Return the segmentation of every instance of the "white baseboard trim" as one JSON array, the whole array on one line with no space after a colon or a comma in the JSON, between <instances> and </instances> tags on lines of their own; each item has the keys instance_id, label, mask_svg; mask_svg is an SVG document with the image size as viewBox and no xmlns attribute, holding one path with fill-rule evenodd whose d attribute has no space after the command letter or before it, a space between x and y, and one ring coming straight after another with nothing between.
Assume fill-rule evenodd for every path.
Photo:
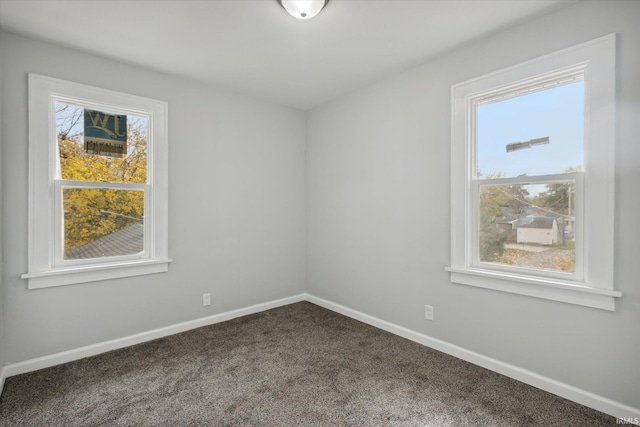
<instances>
[{"instance_id":1,"label":"white baseboard trim","mask_svg":"<svg viewBox=\"0 0 640 427\"><path fill-rule=\"evenodd\" d=\"M226 321L239 317L260 312L305 300L325 308L418 343L477 365L538 388L618 418L623 418L637 424L640 419L640 410L595 394L515 366L474 352L447 342L429 336L315 296L303 293L298 295L255 305L165 327L129 336L8 365L0 368L0 395L7 377L13 376L69 362L187 331L193 329Z\"/></svg>"},{"instance_id":2,"label":"white baseboard trim","mask_svg":"<svg viewBox=\"0 0 640 427\"><path fill-rule=\"evenodd\" d=\"M5 369L4 367L0 367L0 395L1 397L4 386L6 377L5 374Z\"/></svg>"},{"instance_id":3,"label":"white baseboard trim","mask_svg":"<svg viewBox=\"0 0 640 427\"><path fill-rule=\"evenodd\" d=\"M394 324L366 314L306 293L306 300L317 305L410 340L506 376L599 411L615 417L630 420L629 424L639 424L640 418L640 409L635 408L558 381L510 364L482 355L455 345Z\"/></svg>"},{"instance_id":4,"label":"white baseboard trim","mask_svg":"<svg viewBox=\"0 0 640 427\"><path fill-rule=\"evenodd\" d=\"M290 297L276 300L193 320L117 339L78 348L13 364L6 365L2 371L2 383L4 383L4 378L58 365L111 351L187 331L193 329L226 321L239 317L260 312L305 300L305 293Z\"/></svg>"}]
</instances>

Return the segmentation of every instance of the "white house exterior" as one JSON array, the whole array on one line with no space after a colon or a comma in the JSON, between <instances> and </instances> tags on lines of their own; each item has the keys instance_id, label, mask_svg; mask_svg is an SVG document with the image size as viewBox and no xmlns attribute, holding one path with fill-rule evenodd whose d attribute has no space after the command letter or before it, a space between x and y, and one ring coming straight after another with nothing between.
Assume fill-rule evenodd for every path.
<instances>
[{"instance_id":1,"label":"white house exterior","mask_svg":"<svg viewBox=\"0 0 640 427\"><path fill-rule=\"evenodd\" d=\"M516 222L517 234L517 243L528 243L544 245L553 245L558 243L558 224L555 218L530 215L521 219Z\"/></svg>"}]
</instances>

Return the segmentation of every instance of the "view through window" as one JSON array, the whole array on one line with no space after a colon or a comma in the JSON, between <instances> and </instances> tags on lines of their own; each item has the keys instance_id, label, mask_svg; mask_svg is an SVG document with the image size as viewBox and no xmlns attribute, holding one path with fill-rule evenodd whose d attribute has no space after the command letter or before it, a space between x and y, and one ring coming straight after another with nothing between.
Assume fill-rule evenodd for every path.
<instances>
[{"instance_id":1,"label":"view through window","mask_svg":"<svg viewBox=\"0 0 640 427\"><path fill-rule=\"evenodd\" d=\"M519 90L479 102L476 111L476 157L475 179L477 183L478 243L478 258L481 262L552 271L572 273L576 272L576 238L580 245L582 237L576 229L576 189L575 174L583 171L584 157L584 83L582 76L578 75Z\"/></svg>"},{"instance_id":2,"label":"view through window","mask_svg":"<svg viewBox=\"0 0 640 427\"><path fill-rule=\"evenodd\" d=\"M106 118L91 111L87 113L82 106L61 102L54 102L58 153L59 180L62 186L63 232L63 259L68 260L134 255L144 251L144 231L145 189L135 184L146 184L148 179L147 155L149 118L126 115L126 144L123 144L122 154L110 153L92 154L85 144L85 118L98 122ZM130 188L120 185L115 188L109 184L130 184Z\"/></svg>"}]
</instances>

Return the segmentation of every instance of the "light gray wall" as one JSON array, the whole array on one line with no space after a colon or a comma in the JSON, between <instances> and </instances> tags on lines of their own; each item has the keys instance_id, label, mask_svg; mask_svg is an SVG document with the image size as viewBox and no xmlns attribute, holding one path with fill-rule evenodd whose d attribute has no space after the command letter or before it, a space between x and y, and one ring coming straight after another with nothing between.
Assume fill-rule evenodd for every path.
<instances>
[{"instance_id":1,"label":"light gray wall","mask_svg":"<svg viewBox=\"0 0 640 427\"><path fill-rule=\"evenodd\" d=\"M265 103L192 82L11 34L4 32L2 58L5 93L3 97L4 129L3 177L6 184L4 196L5 306L5 325L6 363L13 363L272 300L299 294L304 289L304 166L305 116L302 112ZM174 259L169 273L28 291L20 275L27 271L27 181L28 173L27 72L35 73L162 100L169 101L169 178L170 257ZM202 295L211 292L212 306L202 308Z\"/></svg>"},{"instance_id":2,"label":"light gray wall","mask_svg":"<svg viewBox=\"0 0 640 427\"><path fill-rule=\"evenodd\" d=\"M629 1L581 2L460 48L423 65L310 111L307 120L307 292L326 299L496 359L635 407L640 407L640 372L637 355L640 348L640 288L639 284L640 185L640 76L640 2ZM616 176L615 286L624 293L615 313L450 283L444 269L450 261L450 85L614 32L618 33ZM424 304L435 306L435 322L424 320Z\"/></svg>"}]
</instances>

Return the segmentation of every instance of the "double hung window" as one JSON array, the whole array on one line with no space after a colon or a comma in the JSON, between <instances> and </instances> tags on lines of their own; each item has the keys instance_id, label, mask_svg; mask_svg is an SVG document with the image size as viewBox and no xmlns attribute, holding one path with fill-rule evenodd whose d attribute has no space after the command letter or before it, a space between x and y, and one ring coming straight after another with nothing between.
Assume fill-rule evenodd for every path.
<instances>
[{"instance_id":1,"label":"double hung window","mask_svg":"<svg viewBox=\"0 0 640 427\"><path fill-rule=\"evenodd\" d=\"M615 39L612 35L452 87L452 265L448 268L453 282L611 310L619 293L614 290L613 267L614 53Z\"/></svg>"},{"instance_id":2,"label":"double hung window","mask_svg":"<svg viewBox=\"0 0 640 427\"><path fill-rule=\"evenodd\" d=\"M22 277L29 280L29 288L45 287L167 271L169 261L167 254L167 103L35 75L29 75L29 174L30 178L29 247L29 272Z\"/></svg>"}]
</instances>

